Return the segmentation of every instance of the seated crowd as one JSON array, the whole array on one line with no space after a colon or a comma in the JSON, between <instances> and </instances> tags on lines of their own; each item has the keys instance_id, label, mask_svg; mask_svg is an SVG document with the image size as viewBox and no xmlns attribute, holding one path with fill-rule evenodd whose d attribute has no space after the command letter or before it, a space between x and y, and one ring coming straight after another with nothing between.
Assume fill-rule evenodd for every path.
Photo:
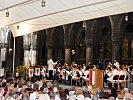
<instances>
[{"instance_id":1,"label":"seated crowd","mask_svg":"<svg viewBox=\"0 0 133 100\"><path fill-rule=\"evenodd\" d=\"M128 88L124 88L123 90L119 91L118 92L116 88L111 88L111 92L105 92L104 89L97 88L93 90L91 86L83 86L81 89L80 87L78 88L74 87L69 89L61 89L58 83L58 81L51 82L45 79L40 81L36 81L35 83L31 83L30 81L18 80L20 79L14 80L5 80L3 77L0 81L1 82L0 87L0 100L131 100L133 99L133 95L129 93Z\"/></svg>"}]
</instances>

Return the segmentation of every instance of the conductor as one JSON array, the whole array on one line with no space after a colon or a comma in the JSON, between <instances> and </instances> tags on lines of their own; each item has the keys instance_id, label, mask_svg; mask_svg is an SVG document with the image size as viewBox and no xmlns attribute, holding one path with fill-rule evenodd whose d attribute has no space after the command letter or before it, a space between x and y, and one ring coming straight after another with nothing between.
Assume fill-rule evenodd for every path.
<instances>
[{"instance_id":1,"label":"conductor","mask_svg":"<svg viewBox=\"0 0 133 100\"><path fill-rule=\"evenodd\" d=\"M48 68L49 78L51 80L53 80L53 74L54 66L58 63L56 62L54 63L52 59L49 59L47 63L48 64Z\"/></svg>"}]
</instances>

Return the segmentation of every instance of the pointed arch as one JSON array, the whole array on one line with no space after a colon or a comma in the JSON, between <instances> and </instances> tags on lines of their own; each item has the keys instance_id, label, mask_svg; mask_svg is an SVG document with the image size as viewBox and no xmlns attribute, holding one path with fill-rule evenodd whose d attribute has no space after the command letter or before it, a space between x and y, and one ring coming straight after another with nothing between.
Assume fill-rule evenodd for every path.
<instances>
[{"instance_id":1,"label":"pointed arch","mask_svg":"<svg viewBox=\"0 0 133 100\"><path fill-rule=\"evenodd\" d=\"M112 49L111 34L111 27L109 19L106 17L107 18L103 18L99 19L96 21L94 26L93 29L97 29L93 31L96 33L93 34L94 46L94 59L95 61L93 62L98 63L99 60L106 62L111 61Z\"/></svg>"}]
</instances>

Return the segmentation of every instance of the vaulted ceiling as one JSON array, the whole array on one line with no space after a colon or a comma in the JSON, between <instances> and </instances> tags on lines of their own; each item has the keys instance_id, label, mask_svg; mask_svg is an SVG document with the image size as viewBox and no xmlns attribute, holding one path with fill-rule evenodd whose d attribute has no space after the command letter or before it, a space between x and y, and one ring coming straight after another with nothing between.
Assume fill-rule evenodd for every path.
<instances>
[{"instance_id":1,"label":"vaulted ceiling","mask_svg":"<svg viewBox=\"0 0 133 100\"><path fill-rule=\"evenodd\" d=\"M11 28L11 32L12 30L14 36L18 36L41 30L53 27L62 25L76 22L81 21L97 18L107 16L124 13L132 12L133 10L133 1L131 0L45 0L45 4L45 8L41 6L41 2L44 1L44 0L0 0L0 28L2 28L8 26ZM9 17L6 17L6 12L8 11L9 13Z\"/></svg>"}]
</instances>

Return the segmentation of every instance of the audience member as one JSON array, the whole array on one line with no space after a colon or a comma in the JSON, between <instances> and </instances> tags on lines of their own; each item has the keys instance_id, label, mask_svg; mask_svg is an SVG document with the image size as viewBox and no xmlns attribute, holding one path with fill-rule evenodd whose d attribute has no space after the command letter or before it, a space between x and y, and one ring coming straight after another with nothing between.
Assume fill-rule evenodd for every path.
<instances>
[{"instance_id":1,"label":"audience member","mask_svg":"<svg viewBox=\"0 0 133 100\"><path fill-rule=\"evenodd\" d=\"M110 97L114 97L116 100L117 95L117 91L116 88L111 88L111 94L107 97L109 98Z\"/></svg>"}]
</instances>

